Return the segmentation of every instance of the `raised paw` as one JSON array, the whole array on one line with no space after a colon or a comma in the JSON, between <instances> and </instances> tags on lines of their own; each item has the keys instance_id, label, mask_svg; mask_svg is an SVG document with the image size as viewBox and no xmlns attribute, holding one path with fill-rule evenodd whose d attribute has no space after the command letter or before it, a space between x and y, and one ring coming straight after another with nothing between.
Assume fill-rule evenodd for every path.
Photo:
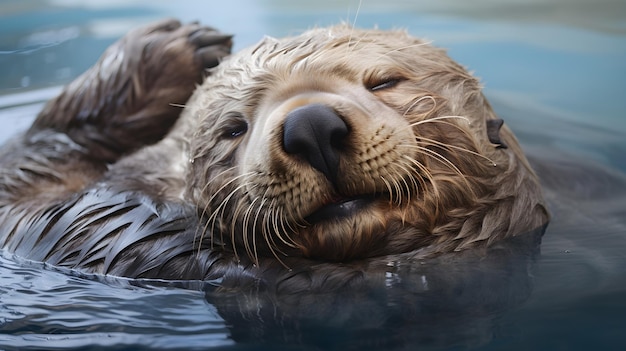
<instances>
[{"instance_id":1,"label":"raised paw","mask_svg":"<svg viewBox=\"0 0 626 351\"><path fill-rule=\"evenodd\" d=\"M187 86L188 82L199 83L203 77L206 68L215 67L223 57L229 54L232 44L230 35L223 34L212 28L193 23L182 25L177 21L167 20L129 34L129 42L134 41L133 36L138 37L139 47L143 47L141 53L137 53L141 58L139 76L152 90L174 88L178 91L186 91L183 101L169 101L173 103L184 103L194 89Z\"/></svg>"},{"instance_id":2,"label":"raised paw","mask_svg":"<svg viewBox=\"0 0 626 351\"><path fill-rule=\"evenodd\" d=\"M39 115L31 131L50 128L67 133L73 140L88 148L94 156L111 161L142 146L156 142L164 136L179 116L181 108L207 73L206 69L216 66L223 57L229 54L232 45L231 36L223 34L212 28L193 23L183 25L177 20L165 20L130 32L106 50L96 65L68 85L59 97L49 103Z\"/></svg>"},{"instance_id":3,"label":"raised paw","mask_svg":"<svg viewBox=\"0 0 626 351\"><path fill-rule=\"evenodd\" d=\"M222 58L230 54L230 50L232 45L231 39L231 35L222 34L208 27L203 27L190 34L189 39L190 42L197 47L194 58L198 64L204 67L209 68L217 66Z\"/></svg>"}]
</instances>

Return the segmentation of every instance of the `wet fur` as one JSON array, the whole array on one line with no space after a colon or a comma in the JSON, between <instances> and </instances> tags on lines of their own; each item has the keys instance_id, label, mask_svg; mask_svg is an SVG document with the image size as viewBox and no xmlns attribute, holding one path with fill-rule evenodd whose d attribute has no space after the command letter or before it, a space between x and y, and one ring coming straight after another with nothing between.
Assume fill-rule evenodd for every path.
<instances>
[{"instance_id":1,"label":"wet fur","mask_svg":"<svg viewBox=\"0 0 626 351\"><path fill-rule=\"evenodd\" d=\"M4 249L30 259L96 273L135 277L177 279L208 279L233 276L272 276L269 281L293 281L289 269L316 266L315 260L351 262L374 257L386 261L398 253L421 259L449 252L489 247L494 243L543 226L549 220L538 181L511 131L505 126L499 130L499 139L507 148L491 143L485 125L497 118L482 94L478 81L441 51L402 32L351 29L347 26L315 29L294 38L268 39L225 60L194 93L195 84L203 79L203 69L225 56L230 46L228 37L212 33L199 39L190 39L198 28L171 21L131 33L107 52L99 63L47 105L27 134L16 138L0 150L0 241ZM289 110L310 103L325 103L339 111L352 131L340 163L341 181L334 185L307 164L285 155L280 145L282 119ZM375 194L378 200L353 218L309 226L304 217L334 197ZM155 50L140 61L122 59L113 67L106 66L122 51L130 59L147 50ZM322 288L326 282L313 280L291 288ZM232 132L245 123L248 132L233 137ZM181 104L193 93L182 113L171 104ZM371 88L394 79L399 81L383 89ZM344 273L337 273L336 280L348 285Z\"/></svg>"},{"instance_id":2,"label":"wet fur","mask_svg":"<svg viewBox=\"0 0 626 351\"><path fill-rule=\"evenodd\" d=\"M482 93L477 80L446 56L444 52L402 32L363 31L341 26L312 30L298 37L279 40L270 38L223 63L220 70L196 92L179 122L191 159L190 170L187 174L188 195L208 220L207 235L221 234L217 241L235 248L235 255L258 257L272 253L278 258L294 254L339 261L423 249L425 255L477 247L536 228L548 220L537 179L508 127L500 128L500 141L509 147L505 149L490 142L486 130L487 120L497 119ZM309 103L324 103L336 109L351 127L353 137L341 159L339 184L330 185L325 177L308 166L285 155L280 146L282 120L287 112ZM336 192L343 196L373 193L386 194L388 200L379 202L355 218L312 227L306 223L305 216ZM248 135L238 139L221 138L221 128L241 119L249 125ZM366 87L392 78L400 80L394 87L373 92ZM281 228L280 235L272 233L273 227Z\"/></svg>"}]
</instances>

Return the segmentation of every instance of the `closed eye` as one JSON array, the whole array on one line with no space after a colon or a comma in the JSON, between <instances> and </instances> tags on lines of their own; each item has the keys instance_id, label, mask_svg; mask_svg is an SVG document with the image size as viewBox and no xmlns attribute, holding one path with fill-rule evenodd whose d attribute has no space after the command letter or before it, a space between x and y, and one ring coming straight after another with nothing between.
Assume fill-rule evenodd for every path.
<instances>
[{"instance_id":1,"label":"closed eye","mask_svg":"<svg viewBox=\"0 0 626 351\"><path fill-rule=\"evenodd\" d=\"M388 89L395 87L398 83L405 79L402 78L391 78L387 79L381 80L371 84L368 84L368 89L373 92Z\"/></svg>"}]
</instances>

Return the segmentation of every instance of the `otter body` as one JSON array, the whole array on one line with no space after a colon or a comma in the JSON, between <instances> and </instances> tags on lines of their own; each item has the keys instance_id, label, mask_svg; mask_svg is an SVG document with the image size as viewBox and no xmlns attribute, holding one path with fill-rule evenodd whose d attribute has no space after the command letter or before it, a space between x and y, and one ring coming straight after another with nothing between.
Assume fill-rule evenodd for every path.
<instances>
[{"instance_id":1,"label":"otter body","mask_svg":"<svg viewBox=\"0 0 626 351\"><path fill-rule=\"evenodd\" d=\"M100 62L47 105L29 131L6 144L0 152L0 246L20 256L88 272L140 278L185 279L210 279L233 275L281 275L288 280L293 268L362 266L373 260L388 260L397 255L417 260L461 250L487 248L499 241L542 227L549 220L539 184L512 132L497 118L481 92L479 82L441 50L401 32L356 29L343 26L314 29L292 38L267 39L228 58L231 38L195 24L185 26L169 21L131 33L107 51ZM214 66L223 59L200 86L205 68Z\"/></svg>"}]
</instances>

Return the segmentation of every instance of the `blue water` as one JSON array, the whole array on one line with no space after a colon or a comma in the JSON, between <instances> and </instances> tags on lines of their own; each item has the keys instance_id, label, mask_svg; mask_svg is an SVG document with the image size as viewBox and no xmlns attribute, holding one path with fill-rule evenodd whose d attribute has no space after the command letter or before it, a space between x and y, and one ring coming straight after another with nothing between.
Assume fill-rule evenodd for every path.
<instances>
[{"instance_id":1,"label":"blue water","mask_svg":"<svg viewBox=\"0 0 626 351\"><path fill-rule=\"evenodd\" d=\"M521 256L501 271L461 266L439 274L460 277L455 291L436 291L428 269L398 277L425 277L399 283L389 277L389 289L370 296L311 296L286 309L284 301L272 301L270 296L250 294L223 297L211 295L212 286L197 282L174 284L85 277L15 258L5 252L0 258L0 350L126 349L342 349L622 350L626 341L626 119L626 2L603 0L586 3L554 0L521 2L515 1L362 1L362 5L353 0L312 2L233 0L217 5L203 1L138 1L126 6L124 1L5 1L0 4L0 133L0 142L26 128L44 101L97 60L103 49L131 28L165 17L200 21L235 35L236 50L251 44L266 35L285 36L315 26L347 21L361 27L406 28L414 35L429 38L482 79L486 94L499 114L513 128L543 181L553 218L543 238L540 255L533 261ZM439 309L442 302L457 304L459 311Z\"/></svg>"}]
</instances>

